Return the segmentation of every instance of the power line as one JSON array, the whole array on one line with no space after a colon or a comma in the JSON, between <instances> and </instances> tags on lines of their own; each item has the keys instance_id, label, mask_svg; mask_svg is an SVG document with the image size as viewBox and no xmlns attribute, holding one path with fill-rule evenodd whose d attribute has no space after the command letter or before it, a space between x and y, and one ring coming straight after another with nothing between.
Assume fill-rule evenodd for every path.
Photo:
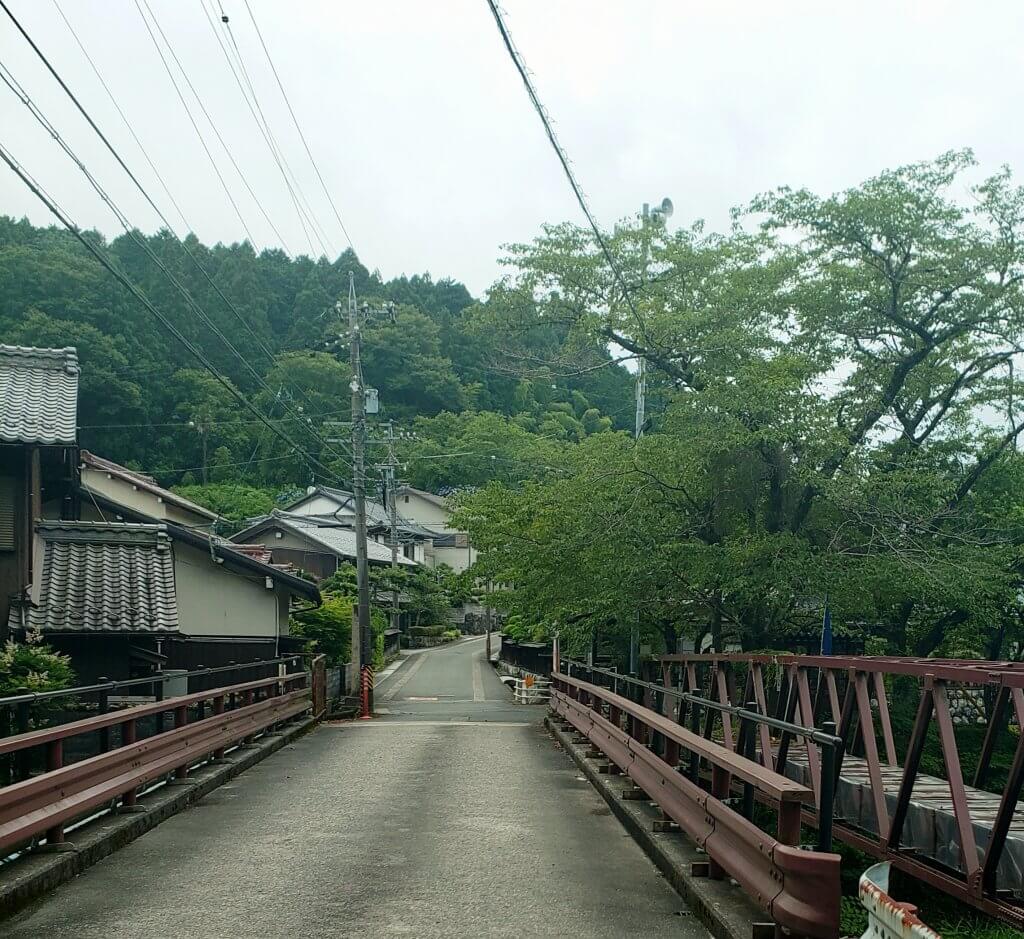
<instances>
[{"instance_id":1,"label":"power line","mask_svg":"<svg viewBox=\"0 0 1024 939\"><path fill-rule=\"evenodd\" d=\"M160 422L84 425L78 425L78 430L131 429L175 427L185 429L189 428L186 422L180 421ZM219 421L202 421L207 426L235 426L259 424L264 422L255 420L221 420ZM326 412L312 419L316 420L347 412L347 408ZM276 423L285 423L299 419L294 417L269 419Z\"/></svg>"},{"instance_id":2,"label":"power line","mask_svg":"<svg viewBox=\"0 0 1024 939\"><path fill-rule=\"evenodd\" d=\"M542 104L530 78L524 61L509 33L496 0L486 0L508 53L521 78L531 102L543 125L547 137L560 163L577 201L589 224L604 256L622 292L624 299L637 323L641 321L618 264L615 260L592 214L582 190L574 175L568 158L556 136L547 112Z\"/></svg>"},{"instance_id":3,"label":"power line","mask_svg":"<svg viewBox=\"0 0 1024 939\"><path fill-rule=\"evenodd\" d=\"M255 331L248 321L224 293L178 234L148 192L89 114L81 103L61 77L45 55L32 39L4 2L0 0L0 5L50 73L69 97L90 126L98 136L170 232L176 239L190 259L221 299L255 340L272 364L276 364L276 357ZM82 163L73 152L53 126L34 103L14 76L0 63L10 80L6 82L13 92L19 97L30 111L79 167L90 182L115 213L131 237L144 248L170 279L174 279L147 245L140 242L133 226L129 225L126 218L116 207ZM200 317L225 344L253 373L259 382L268 387L243 356L238 351L200 308L181 285L176 284ZM310 428L313 435L323 447L340 457L316 431ZM310 403L313 402L302 389L295 385L291 386L297 391ZM146 22L148 32L156 45L155 37ZM170 71L161 53L161 57L170 76ZM201 133L199 137L205 148ZM184 105L184 100L179 91L179 95ZM193 120L193 126L199 131ZM186 112L191 116L186 105ZM160 52L158 44L156 51ZM171 74L172 84L174 80Z\"/></svg>"},{"instance_id":4,"label":"power line","mask_svg":"<svg viewBox=\"0 0 1024 939\"><path fill-rule=\"evenodd\" d=\"M258 248L257 242L253 237L209 147L187 103L164 53L143 10L139 0L135 0L136 7L175 91L193 127L221 185L254 249ZM177 65L217 138L243 183L281 244L288 250L285 240L276 227L252 189L222 137L218 129L165 36L159 24L147 3L146 7Z\"/></svg>"},{"instance_id":5,"label":"power line","mask_svg":"<svg viewBox=\"0 0 1024 939\"><path fill-rule=\"evenodd\" d=\"M100 131L82 106L59 77L38 48L33 44L34 49L76 104L79 110L97 133L167 228L176 239L193 263L217 293L220 298L259 345L271 361L275 361L275 356L249 322L224 293L178 234L162 212L107 139ZM53 0L54 4L117 111L161 184L165 192L184 222L186 229L195 231L186 217L135 132L112 92L72 26L61 9L57 0Z\"/></svg>"},{"instance_id":6,"label":"power line","mask_svg":"<svg viewBox=\"0 0 1024 939\"><path fill-rule=\"evenodd\" d=\"M0 142L0 157L54 216L96 259L102 266L148 310L160 323L241 405L252 413L285 443L304 458L310 468L319 468L329 478L341 481L328 467L295 442L261 413L213 364L198 347L188 340L130 279L116 267L112 260L91 240L85 237L79 228L39 184Z\"/></svg>"},{"instance_id":7,"label":"power line","mask_svg":"<svg viewBox=\"0 0 1024 939\"><path fill-rule=\"evenodd\" d=\"M100 83L134 141L187 229L193 230L185 215L150 156L102 75L57 0L53 0L54 6L75 40L75 41Z\"/></svg>"},{"instance_id":8,"label":"power line","mask_svg":"<svg viewBox=\"0 0 1024 939\"><path fill-rule=\"evenodd\" d=\"M52 124L35 104L25 90L4 65L0 62L0 77L13 93L19 97L37 120L79 168L96 191L112 210L130 238L138 244L183 297L188 305L253 376L257 383L269 393L270 387L248 360L235 347L192 296L188 290L163 263L161 259L154 253L145 239L141 238L127 218ZM310 425L309 430L321 444L331 451L331 448Z\"/></svg>"},{"instance_id":9,"label":"power line","mask_svg":"<svg viewBox=\"0 0 1024 939\"><path fill-rule=\"evenodd\" d=\"M311 229L324 255L333 255L333 250L329 249L296 177L275 137L257 96L226 15L221 7L221 18L225 25L235 57L233 61L228 45L223 42L205 0L201 0L202 9L250 113L281 175L292 202L312 255L316 253L310 233Z\"/></svg>"},{"instance_id":10,"label":"power line","mask_svg":"<svg viewBox=\"0 0 1024 939\"><path fill-rule=\"evenodd\" d=\"M278 72L248 0L243 0L269 64L307 154L342 232L352 251L356 253L355 248L328 187L314 158Z\"/></svg>"}]
</instances>

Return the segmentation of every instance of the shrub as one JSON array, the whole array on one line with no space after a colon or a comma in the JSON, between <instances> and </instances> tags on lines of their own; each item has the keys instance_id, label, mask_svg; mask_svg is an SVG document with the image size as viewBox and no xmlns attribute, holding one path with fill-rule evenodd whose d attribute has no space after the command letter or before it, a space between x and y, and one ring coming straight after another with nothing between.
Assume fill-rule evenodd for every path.
<instances>
[{"instance_id":1,"label":"shrub","mask_svg":"<svg viewBox=\"0 0 1024 939\"><path fill-rule=\"evenodd\" d=\"M74 685L75 677L68 657L43 644L38 637L30 635L27 640L21 643L9 640L0 652L0 696L12 695L25 688L33 692L60 690ZM71 705L72 699L65 698L37 703L31 707L30 720L34 726L39 726L47 716Z\"/></svg>"},{"instance_id":2,"label":"shrub","mask_svg":"<svg viewBox=\"0 0 1024 939\"><path fill-rule=\"evenodd\" d=\"M324 595L322 605L316 609L296 614L290 620L291 635L307 638L307 651L322 653L327 656L327 664L333 667L350 661L353 603L351 597Z\"/></svg>"},{"instance_id":3,"label":"shrub","mask_svg":"<svg viewBox=\"0 0 1024 939\"><path fill-rule=\"evenodd\" d=\"M26 688L33 692L58 690L72 686L75 677L68 657L54 650L37 639L31 638L21 644L10 639L0 652L0 695L14 694L19 688Z\"/></svg>"},{"instance_id":4,"label":"shrub","mask_svg":"<svg viewBox=\"0 0 1024 939\"><path fill-rule=\"evenodd\" d=\"M436 638L443 636L447 628L442 625L430 625L428 626L411 626L408 630L408 635L413 637Z\"/></svg>"}]
</instances>

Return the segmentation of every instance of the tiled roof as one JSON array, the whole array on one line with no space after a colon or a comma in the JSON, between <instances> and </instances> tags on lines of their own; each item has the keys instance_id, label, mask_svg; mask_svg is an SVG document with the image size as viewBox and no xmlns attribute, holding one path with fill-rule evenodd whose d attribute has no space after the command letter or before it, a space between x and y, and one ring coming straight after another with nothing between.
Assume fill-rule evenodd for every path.
<instances>
[{"instance_id":1,"label":"tiled roof","mask_svg":"<svg viewBox=\"0 0 1024 939\"><path fill-rule=\"evenodd\" d=\"M272 552L265 544L243 544L229 543L228 547L253 559L265 564L270 564L272 560Z\"/></svg>"},{"instance_id":2,"label":"tiled roof","mask_svg":"<svg viewBox=\"0 0 1024 939\"><path fill-rule=\"evenodd\" d=\"M76 442L79 368L76 350L72 348L48 349L0 345L0 442L72 445Z\"/></svg>"},{"instance_id":3,"label":"tiled roof","mask_svg":"<svg viewBox=\"0 0 1024 939\"><path fill-rule=\"evenodd\" d=\"M317 519L281 513L275 511L259 523L233 537L246 537L249 533L260 534L268 528L276 526L305 538L310 541L326 548L331 552L339 556L352 559L356 558L356 539L354 530L337 525L329 525L319 524ZM369 562L391 562L390 548L368 539L367 546L367 555ZM416 562L399 555L398 564L405 566L416 566Z\"/></svg>"},{"instance_id":4,"label":"tiled roof","mask_svg":"<svg viewBox=\"0 0 1024 939\"><path fill-rule=\"evenodd\" d=\"M179 626L171 542L164 525L45 521L36 526L43 550L41 575L29 614L29 626L45 631L104 632L176 632Z\"/></svg>"}]
</instances>

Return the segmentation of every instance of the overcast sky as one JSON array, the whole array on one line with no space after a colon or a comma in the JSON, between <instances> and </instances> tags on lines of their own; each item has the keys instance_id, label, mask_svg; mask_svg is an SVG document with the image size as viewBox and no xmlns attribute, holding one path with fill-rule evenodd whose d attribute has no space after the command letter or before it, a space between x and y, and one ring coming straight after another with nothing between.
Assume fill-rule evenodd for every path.
<instances>
[{"instance_id":1,"label":"overcast sky","mask_svg":"<svg viewBox=\"0 0 1024 939\"><path fill-rule=\"evenodd\" d=\"M887 167L932 157L950 148L972 146L986 171L1007 163L1020 171L1024 149L1018 109L1024 66L1020 50L1024 5L1014 0L973 5L960 2L680 2L576 0L505 0L506 19L600 221L605 225L669 194L676 204L675 224L702 217L716 229L726 226L730 207L781 183L833 192ZM352 2L249 0L360 259L386 276L425 271L462 280L479 294L498 276L502 243L532 238L544 221L583 220L503 46L484 0L380 0ZM240 240L243 230L160 62L134 0L58 0L199 238L207 242ZM237 86L200 0L149 0L158 20L257 197L293 253L310 251L288 192ZM175 226L184 226L50 0L6 0ZM0 58L139 227L151 232L160 222L106 153L7 18L0 13ZM0 85L0 138L81 225L115 235L119 225L82 176L6 88ZM243 0L222 1L268 121L336 252L346 245L268 68ZM280 244L195 105L190 101L225 181L259 247ZM0 212L47 224L49 215L5 166L0 171Z\"/></svg>"}]
</instances>

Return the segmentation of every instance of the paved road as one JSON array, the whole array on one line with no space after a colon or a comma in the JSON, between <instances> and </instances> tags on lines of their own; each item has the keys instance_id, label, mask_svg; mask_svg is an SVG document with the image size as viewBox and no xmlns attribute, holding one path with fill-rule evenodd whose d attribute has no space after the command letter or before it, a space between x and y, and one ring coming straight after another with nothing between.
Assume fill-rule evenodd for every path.
<instances>
[{"instance_id":1,"label":"paved road","mask_svg":"<svg viewBox=\"0 0 1024 939\"><path fill-rule=\"evenodd\" d=\"M685 911L684 905L623 830L568 758L556 749L532 712L516 706L483 659L483 643L477 641L413 656L379 687L378 702L390 712L375 721L324 725L232 781L0 927L7 939L214 939L300 937L577 937L671 936L680 939L706 939L707 934Z\"/></svg>"}]
</instances>

